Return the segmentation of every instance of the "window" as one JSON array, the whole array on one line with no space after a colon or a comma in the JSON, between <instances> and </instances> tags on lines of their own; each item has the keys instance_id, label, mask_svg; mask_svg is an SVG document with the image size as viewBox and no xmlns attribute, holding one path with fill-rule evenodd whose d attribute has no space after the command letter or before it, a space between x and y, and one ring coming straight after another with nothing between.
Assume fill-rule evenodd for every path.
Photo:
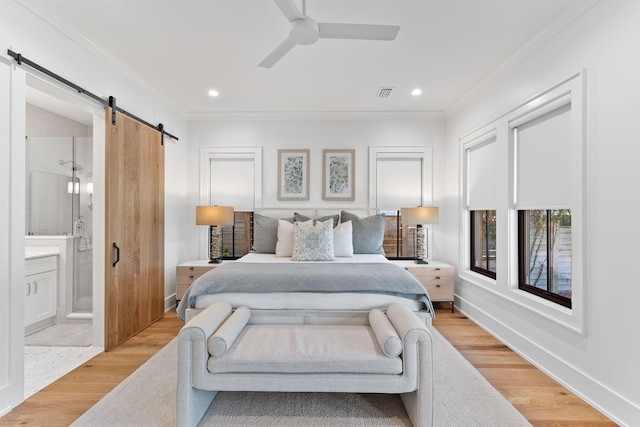
<instances>
[{"instance_id":1,"label":"window","mask_svg":"<svg viewBox=\"0 0 640 427\"><path fill-rule=\"evenodd\" d=\"M572 270L572 210L561 208L572 206L572 105L570 95L563 95L541 109L512 122L516 167L515 203L518 214L518 288L537 296L569 308L572 304L571 276Z\"/></svg>"},{"instance_id":2,"label":"window","mask_svg":"<svg viewBox=\"0 0 640 427\"><path fill-rule=\"evenodd\" d=\"M262 149L258 147L202 147L200 155L200 204L205 205L219 205L230 206L234 208L234 225L222 227L222 259L236 259L250 252L252 246L253 228L253 212L256 206L262 206L262 187L259 180L262 175ZM206 248L205 242L208 237L206 227L201 227L200 242L200 248Z\"/></svg>"},{"instance_id":3,"label":"window","mask_svg":"<svg viewBox=\"0 0 640 427\"><path fill-rule=\"evenodd\" d=\"M421 206L432 200L432 148L428 146L404 147L371 147L369 160L370 206L375 206L377 211L386 215L383 247L386 257L392 259L415 259L416 253L416 238L415 227L407 227L402 224L400 213L400 208Z\"/></svg>"},{"instance_id":4,"label":"window","mask_svg":"<svg viewBox=\"0 0 640 427\"><path fill-rule=\"evenodd\" d=\"M519 253L519 288L567 307L571 308L571 274L572 252L571 209L558 209L556 210L519 210L518 215Z\"/></svg>"},{"instance_id":5,"label":"window","mask_svg":"<svg viewBox=\"0 0 640 427\"><path fill-rule=\"evenodd\" d=\"M470 267L472 271L482 274L491 278L496 279L496 210L478 210L476 211L471 211L470 220L471 258Z\"/></svg>"},{"instance_id":6,"label":"window","mask_svg":"<svg viewBox=\"0 0 640 427\"><path fill-rule=\"evenodd\" d=\"M403 225L401 220L400 211L381 211L386 215L385 222L385 226L383 242L383 249L387 258L392 259L415 259L416 251L416 242L415 227L410 227Z\"/></svg>"},{"instance_id":7,"label":"window","mask_svg":"<svg viewBox=\"0 0 640 427\"><path fill-rule=\"evenodd\" d=\"M462 212L460 216L459 275L462 289L474 287L488 291L513 304L513 312L518 313L521 307L533 315L528 321L536 324L536 319L547 319L579 334L586 334L586 288L589 278L585 273L586 255L584 242L586 238L584 214L586 189L585 150L585 73L579 72L488 123L460 137L460 184Z\"/></svg>"},{"instance_id":8,"label":"window","mask_svg":"<svg viewBox=\"0 0 640 427\"><path fill-rule=\"evenodd\" d=\"M495 280L497 263L496 254L497 243L496 238L496 207L498 203L496 193L497 181L497 174L500 167L497 138L495 128L485 129L463 141L464 149L465 187L466 207L468 211L468 244L465 256L469 256L469 270Z\"/></svg>"},{"instance_id":9,"label":"window","mask_svg":"<svg viewBox=\"0 0 640 427\"><path fill-rule=\"evenodd\" d=\"M234 225L222 227L223 231L222 246L222 259L236 259L250 252L252 245L253 229L253 212L245 211L234 211Z\"/></svg>"}]
</instances>

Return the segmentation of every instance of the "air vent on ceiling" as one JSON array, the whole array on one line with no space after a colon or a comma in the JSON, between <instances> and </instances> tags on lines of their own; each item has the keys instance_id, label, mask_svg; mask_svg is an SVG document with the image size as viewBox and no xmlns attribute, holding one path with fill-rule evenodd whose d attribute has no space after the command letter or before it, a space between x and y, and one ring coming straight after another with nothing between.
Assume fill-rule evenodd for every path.
<instances>
[{"instance_id":1,"label":"air vent on ceiling","mask_svg":"<svg viewBox=\"0 0 640 427\"><path fill-rule=\"evenodd\" d=\"M377 97L380 98L388 98L391 94L394 88L392 87L380 87L377 93Z\"/></svg>"}]
</instances>

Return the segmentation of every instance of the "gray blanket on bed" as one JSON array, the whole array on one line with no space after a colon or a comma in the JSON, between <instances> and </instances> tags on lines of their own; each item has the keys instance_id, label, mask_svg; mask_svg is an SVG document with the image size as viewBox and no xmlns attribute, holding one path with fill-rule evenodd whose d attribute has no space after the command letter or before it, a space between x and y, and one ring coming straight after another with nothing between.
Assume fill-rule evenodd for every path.
<instances>
[{"instance_id":1,"label":"gray blanket on bed","mask_svg":"<svg viewBox=\"0 0 640 427\"><path fill-rule=\"evenodd\" d=\"M187 290L177 309L178 317L183 320L187 306L194 307L197 296L215 293L243 292L252 293L277 292L345 292L380 293L396 295L423 301L428 312L433 313L431 303L423 286L414 276L401 267L390 263L263 263L235 262L221 265L199 277Z\"/></svg>"}]
</instances>

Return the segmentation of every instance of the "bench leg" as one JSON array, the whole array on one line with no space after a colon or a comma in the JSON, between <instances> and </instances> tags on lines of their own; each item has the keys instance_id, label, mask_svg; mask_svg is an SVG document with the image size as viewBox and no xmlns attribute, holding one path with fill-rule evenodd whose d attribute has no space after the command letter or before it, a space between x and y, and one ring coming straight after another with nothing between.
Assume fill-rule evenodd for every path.
<instances>
[{"instance_id":1,"label":"bench leg","mask_svg":"<svg viewBox=\"0 0 640 427\"><path fill-rule=\"evenodd\" d=\"M431 427L433 424L432 393L424 393L419 389L413 392L400 394L401 399L411 422L414 427Z\"/></svg>"},{"instance_id":2,"label":"bench leg","mask_svg":"<svg viewBox=\"0 0 640 427\"><path fill-rule=\"evenodd\" d=\"M189 391L184 390L178 394L177 399L176 427L193 427L197 426L213 400L218 391L211 391L201 390L190 387Z\"/></svg>"}]
</instances>

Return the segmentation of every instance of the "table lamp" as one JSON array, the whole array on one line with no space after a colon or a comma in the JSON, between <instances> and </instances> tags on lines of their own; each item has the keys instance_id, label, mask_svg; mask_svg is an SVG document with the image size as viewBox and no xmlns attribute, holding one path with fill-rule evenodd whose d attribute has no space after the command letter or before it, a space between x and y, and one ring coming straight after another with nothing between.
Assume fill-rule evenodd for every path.
<instances>
[{"instance_id":1,"label":"table lamp","mask_svg":"<svg viewBox=\"0 0 640 427\"><path fill-rule=\"evenodd\" d=\"M401 218L404 225L416 225L416 240L415 263L420 264L427 264L428 255L426 252L428 244L427 237L423 224L435 224L439 222L439 207L430 207L418 206L420 207L405 208L401 208Z\"/></svg>"},{"instance_id":2,"label":"table lamp","mask_svg":"<svg viewBox=\"0 0 640 427\"><path fill-rule=\"evenodd\" d=\"M222 256L222 226L234 225L234 208L226 206L196 206L196 225L209 225L209 263L220 263Z\"/></svg>"}]
</instances>

